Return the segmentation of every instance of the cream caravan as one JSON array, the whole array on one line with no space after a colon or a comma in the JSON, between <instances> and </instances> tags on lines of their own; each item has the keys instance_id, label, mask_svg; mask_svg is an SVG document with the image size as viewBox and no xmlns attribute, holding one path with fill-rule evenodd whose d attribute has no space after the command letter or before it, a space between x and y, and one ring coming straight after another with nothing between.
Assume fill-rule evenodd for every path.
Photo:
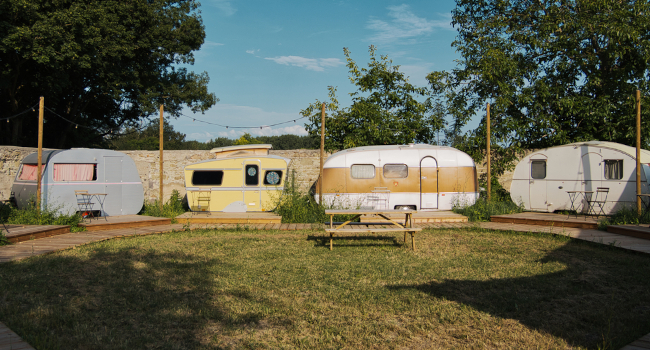
<instances>
[{"instance_id":1,"label":"cream caravan","mask_svg":"<svg viewBox=\"0 0 650 350\"><path fill-rule=\"evenodd\" d=\"M289 159L267 154L272 145L244 145L211 149L217 158L189 165L184 168L185 182L188 205L192 211L246 212L251 211L268 211L273 209L283 190Z\"/></svg>"},{"instance_id":2,"label":"cream caravan","mask_svg":"<svg viewBox=\"0 0 650 350\"><path fill-rule=\"evenodd\" d=\"M597 188L608 188L607 202L604 207L604 214L610 214L627 205L632 206L636 204L636 149L625 145L610 142L591 141L568 144L536 151L522 159L515 168L510 191L512 200L516 203L522 203L527 210L550 212L558 210L569 210L572 205L567 191L590 191L596 193ZM641 181L642 193L648 193L647 177L650 173L650 151L641 150ZM581 203L575 203L580 207L584 207L584 198Z\"/></svg>"},{"instance_id":3,"label":"cream caravan","mask_svg":"<svg viewBox=\"0 0 650 350\"><path fill-rule=\"evenodd\" d=\"M451 147L422 144L402 145L370 146L347 149L331 155L324 164L323 183L323 202L332 207L386 209L449 210L456 204L471 205L479 197L476 167L471 157L465 153Z\"/></svg>"}]
</instances>

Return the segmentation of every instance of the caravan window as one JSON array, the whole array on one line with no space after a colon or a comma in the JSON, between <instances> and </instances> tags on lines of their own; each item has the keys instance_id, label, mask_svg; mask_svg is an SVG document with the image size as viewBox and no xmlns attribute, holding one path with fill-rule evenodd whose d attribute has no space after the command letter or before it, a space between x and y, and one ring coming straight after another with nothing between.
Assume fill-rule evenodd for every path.
<instances>
[{"instance_id":1,"label":"caravan window","mask_svg":"<svg viewBox=\"0 0 650 350\"><path fill-rule=\"evenodd\" d=\"M97 164L53 164L53 181L97 181Z\"/></svg>"},{"instance_id":2,"label":"caravan window","mask_svg":"<svg viewBox=\"0 0 650 350\"><path fill-rule=\"evenodd\" d=\"M36 181L37 175L38 166L35 164L23 164L20 170L20 172L18 176L18 180L29 181ZM45 168L45 164L42 164L41 169L41 173L42 175Z\"/></svg>"},{"instance_id":3,"label":"caravan window","mask_svg":"<svg viewBox=\"0 0 650 350\"><path fill-rule=\"evenodd\" d=\"M281 181L282 177L282 171L280 170L274 170L270 171L266 171L265 173L264 180L264 185L279 185Z\"/></svg>"},{"instance_id":4,"label":"caravan window","mask_svg":"<svg viewBox=\"0 0 650 350\"><path fill-rule=\"evenodd\" d=\"M375 177L375 166L373 165L359 164L355 165L351 165L351 177L357 179L370 179Z\"/></svg>"},{"instance_id":5,"label":"caravan window","mask_svg":"<svg viewBox=\"0 0 650 350\"><path fill-rule=\"evenodd\" d=\"M385 178L404 178L408 177L408 168L406 164L386 164L383 168L383 174Z\"/></svg>"},{"instance_id":6,"label":"caravan window","mask_svg":"<svg viewBox=\"0 0 650 350\"><path fill-rule=\"evenodd\" d=\"M204 171L194 171L192 177L192 184L196 186L219 186L222 184L224 172L220 170L206 170Z\"/></svg>"},{"instance_id":7,"label":"caravan window","mask_svg":"<svg viewBox=\"0 0 650 350\"><path fill-rule=\"evenodd\" d=\"M533 160L531 163L531 175L532 179L545 179L546 177L546 161L544 160Z\"/></svg>"},{"instance_id":8,"label":"caravan window","mask_svg":"<svg viewBox=\"0 0 650 350\"><path fill-rule=\"evenodd\" d=\"M253 164L249 164L245 166L245 184L248 186L255 186L259 184L259 167Z\"/></svg>"},{"instance_id":9,"label":"caravan window","mask_svg":"<svg viewBox=\"0 0 650 350\"><path fill-rule=\"evenodd\" d=\"M605 179L623 179L623 160L605 160L604 175Z\"/></svg>"}]
</instances>

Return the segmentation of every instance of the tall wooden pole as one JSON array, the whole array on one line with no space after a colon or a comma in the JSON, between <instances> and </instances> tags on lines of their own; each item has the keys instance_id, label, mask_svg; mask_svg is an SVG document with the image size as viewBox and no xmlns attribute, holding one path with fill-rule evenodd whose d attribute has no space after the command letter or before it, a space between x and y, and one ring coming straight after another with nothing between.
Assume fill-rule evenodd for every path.
<instances>
[{"instance_id":1,"label":"tall wooden pole","mask_svg":"<svg viewBox=\"0 0 650 350\"><path fill-rule=\"evenodd\" d=\"M636 189L637 195L641 194L641 130L641 109L640 90L636 90L636 105L637 109L636 120ZM638 215L641 216L642 214L642 201L640 196L637 196L637 207Z\"/></svg>"},{"instance_id":2,"label":"tall wooden pole","mask_svg":"<svg viewBox=\"0 0 650 350\"><path fill-rule=\"evenodd\" d=\"M44 97L41 95L39 105L39 113L38 136L38 150L37 179L37 183L36 206L38 212L41 208L41 195L42 187L41 189L42 167L42 146L43 130L44 108Z\"/></svg>"},{"instance_id":3,"label":"tall wooden pole","mask_svg":"<svg viewBox=\"0 0 650 350\"><path fill-rule=\"evenodd\" d=\"M487 103L487 147L486 155L487 161L487 200L490 201L491 199L491 132L490 127L491 129L490 112L490 105L491 104Z\"/></svg>"},{"instance_id":4,"label":"tall wooden pole","mask_svg":"<svg viewBox=\"0 0 650 350\"><path fill-rule=\"evenodd\" d=\"M324 151L325 129L325 103L322 103L321 114L321 132L320 155L320 161L319 184L319 204L323 203L322 197L323 189L323 178L324 156Z\"/></svg>"},{"instance_id":5,"label":"tall wooden pole","mask_svg":"<svg viewBox=\"0 0 650 350\"><path fill-rule=\"evenodd\" d=\"M160 117L159 138L160 160L160 192L159 196L160 200L159 207L162 212L163 206L163 128L164 124L163 117L163 103L160 106Z\"/></svg>"}]
</instances>

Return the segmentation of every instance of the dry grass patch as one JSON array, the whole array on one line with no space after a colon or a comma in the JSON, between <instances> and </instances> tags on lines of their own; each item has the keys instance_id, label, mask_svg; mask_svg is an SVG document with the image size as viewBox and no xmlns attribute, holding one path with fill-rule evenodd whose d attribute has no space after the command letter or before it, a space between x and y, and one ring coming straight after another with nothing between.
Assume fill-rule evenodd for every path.
<instances>
[{"instance_id":1,"label":"dry grass patch","mask_svg":"<svg viewBox=\"0 0 650 350\"><path fill-rule=\"evenodd\" d=\"M121 349L144 348L182 349L297 348L493 348L617 348L650 331L650 257L605 246L545 235L469 230L425 230L417 239L419 251L414 253L402 246L399 238L388 237L336 239L334 251L329 251L322 232L250 231L192 231L108 241L32 259L0 265L0 319L37 349Z\"/></svg>"}]
</instances>

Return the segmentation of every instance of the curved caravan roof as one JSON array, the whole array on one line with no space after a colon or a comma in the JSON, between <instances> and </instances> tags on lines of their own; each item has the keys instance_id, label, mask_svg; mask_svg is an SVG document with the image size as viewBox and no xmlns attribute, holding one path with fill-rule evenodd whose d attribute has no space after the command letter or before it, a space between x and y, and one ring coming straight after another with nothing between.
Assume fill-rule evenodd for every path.
<instances>
[{"instance_id":1,"label":"curved caravan roof","mask_svg":"<svg viewBox=\"0 0 650 350\"><path fill-rule=\"evenodd\" d=\"M411 144L407 145L392 145L370 146L359 147L347 149L333 154L327 159L324 165L325 168L339 168L348 167L352 164L371 164L380 167L386 164L399 163L408 165L410 167L419 167L422 158L428 156L432 156L436 158L439 167L474 167L475 163L471 157L465 153L452 147L423 144Z\"/></svg>"},{"instance_id":2,"label":"curved caravan roof","mask_svg":"<svg viewBox=\"0 0 650 350\"><path fill-rule=\"evenodd\" d=\"M602 141L590 141L586 142L578 142L560 146L552 147L548 149L551 149L565 147L570 147L577 148L581 146L598 147L610 149L619 151L635 159L636 159L636 148L618 143ZM650 151L641 148L641 163L650 163Z\"/></svg>"}]
</instances>

